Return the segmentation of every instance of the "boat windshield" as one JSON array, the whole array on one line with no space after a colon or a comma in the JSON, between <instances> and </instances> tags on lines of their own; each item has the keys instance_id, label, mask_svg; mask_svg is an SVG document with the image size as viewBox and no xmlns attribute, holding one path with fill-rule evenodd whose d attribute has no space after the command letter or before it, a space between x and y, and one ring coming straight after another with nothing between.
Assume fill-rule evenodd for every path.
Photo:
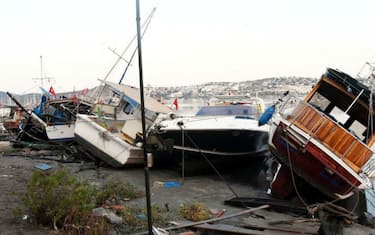
<instances>
[{"instance_id":1,"label":"boat windshield","mask_svg":"<svg viewBox=\"0 0 375 235\"><path fill-rule=\"evenodd\" d=\"M222 106L206 106L201 108L196 114L196 116L211 116L230 115L246 115L253 116L257 115L257 111L255 107L244 105L224 105Z\"/></svg>"}]
</instances>

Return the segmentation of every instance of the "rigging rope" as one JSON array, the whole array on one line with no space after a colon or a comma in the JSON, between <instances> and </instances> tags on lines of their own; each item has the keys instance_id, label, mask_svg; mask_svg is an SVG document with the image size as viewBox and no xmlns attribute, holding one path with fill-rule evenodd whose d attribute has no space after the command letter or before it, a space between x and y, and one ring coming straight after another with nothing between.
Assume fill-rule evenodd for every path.
<instances>
[{"instance_id":1,"label":"rigging rope","mask_svg":"<svg viewBox=\"0 0 375 235\"><path fill-rule=\"evenodd\" d=\"M137 37L137 33L131 40L129 43L120 55L116 61L110 69L104 78L103 81L106 81L108 77L121 60L123 56L130 47L133 42L134 42ZM151 20L153 16L155 11L156 11L156 8L153 8L151 12L142 25L141 28L144 28L145 25L149 26L148 25ZM98 96L96 97L100 97L101 96L104 89L104 86L100 91ZM130 65L131 61L131 59L129 62ZM100 89L99 86L98 88ZM95 91L94 93L96 93Z\"/></svg>"}]
</instances>

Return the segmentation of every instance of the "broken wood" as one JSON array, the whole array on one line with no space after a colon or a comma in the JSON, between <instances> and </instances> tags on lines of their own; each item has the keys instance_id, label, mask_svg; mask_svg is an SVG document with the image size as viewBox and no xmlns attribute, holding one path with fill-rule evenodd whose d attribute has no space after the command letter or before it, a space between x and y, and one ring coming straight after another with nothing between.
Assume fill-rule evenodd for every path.
<instances>
[{"instance_id":1,"label":"broken wood","mask_svg":"<svg viewBox=\"0 0 375 235\"><path fill-rule=\"evenodd\" d=\"M249 224L248 224L240 226L249 229L263 230L267 230L283 232L291 233L304 234L317 234L317 231L308 231L305 229L301 230L303 229L290 228L273 226L261 225ZM317 229L318 231L318 228Z\"/></svg>"},{"instance_id":2,"label":"broken wood","mask_svg":"<svg viewBox=\"0 0 375 235\"><path fill-rule=\"evenodd\" d=\"M268 222L269 225L287 224L292 225L290 224L299 223L310 222L314 222L318 223L320 221L317 219L306 219L298 218L300 219L285 220L281 220Z\"/></svg>"},{"instance_id":3,"label":"broken wood","mask_svg":"<svg viewBox=\"0 0 375 235\"><path fill-rule=\"evenodd\" d=\"M284 213L287 211L300 215L308 215L308 211L307 210L303 205L290 202L291 201L282 200L273 198L257 197L236 197L229 200L224 201L224 204L227 205L235 206L239 206L243 207L244 205L247 206L253 207L266 204L271 206L270 207L270 208L276 211Z\"/></svg>"},{"instance_id":4,"label":"broken wood","mask_svg":"<svg viewBox=\"0 0 375 235\"><path fill-rule=\"evenodd\" d=\"M297 230L285 228L278 228L268 227L256 226L247 228L235 226L234 225L222 224L203 224L194 226L196 228L200 230L209 230L219 232L224 232L232 234L236 234L257 235L272 234L276 235L297 234L316 234L316 232L308 232L300 230Z\"/></svg>"},{"instance_id":5,"label":"broken wood","mask_svg":"<svg viewBox=\"0 0 375 235\"><path fill-rule=\"evenodd\" d=\"M168 227L163 229L169 231L167 230L172 230L189 227L206 223L210 223L226 219L255 212L256 211L264 209L269 208L269 205L263 205L258 207L257 207L246 210L231 214L216 218L209 219L200 221L183 224L175 226ZM144 232L140 233L136 233L136 235L148 234L147 233L149 232Z\"/></svg>"},{"instance_id":6,"label":"broken wood","mask_svg":"<svg viewBox=\"0 0 375 235\"><path fill-rule=\"evenodd\" d=\"M331 214L332 216L341 217L350 221L354 221L358 219L358 216L357 216L353 213L342 207L334 204L332 203L327 203L323 204L319 204L316 206L318 210L320 207L320 209L325 211Z\"/></svg>"},{"instance_id":7,"label":"broken wood","mask_svg":"<svg viewBox=\"0 0 375 235\"><path fill-rule=\"evenodd\" d=\"M201 224L194 227L200 230L207 230L219 232L223 232L232 234L236 234L255 235L264 235L264 232L262 231L252 230L244 228L238 227L232 225L222 224ZM281 234L286 234L284 233L283 233Z\"/></svg>"}]
</instances>

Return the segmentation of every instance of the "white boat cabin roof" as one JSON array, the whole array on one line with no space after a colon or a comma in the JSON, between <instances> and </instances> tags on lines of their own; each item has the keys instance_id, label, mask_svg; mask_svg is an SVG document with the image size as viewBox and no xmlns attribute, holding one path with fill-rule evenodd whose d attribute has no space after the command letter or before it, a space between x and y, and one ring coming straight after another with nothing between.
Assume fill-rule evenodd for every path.
<instances>
[{"instance_id":1,"label":"white boat cabin roof","mask_svg":"<svg viewBox=\"0 0 375 235\"><path fill-rule=\"evenodd\" d=\"M108 86L109 86L118 91L129 97L135 101L139 104L141 103L140 100L140 96L139 89L137 88L122 84L119 84L107 81L99 80L103 83ZM157 113L169 113L174 111L169 108L169 107L148 96L144 96L144 104L146 109Z\"/></svg>"}]
</instances>

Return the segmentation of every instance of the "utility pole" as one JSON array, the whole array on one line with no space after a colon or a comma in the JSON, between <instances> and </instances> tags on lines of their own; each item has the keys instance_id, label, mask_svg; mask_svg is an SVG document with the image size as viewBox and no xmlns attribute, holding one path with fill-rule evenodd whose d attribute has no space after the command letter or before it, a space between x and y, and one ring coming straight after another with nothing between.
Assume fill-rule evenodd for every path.
<instances>
[{"instance_id":1,"label":"utility pole","mask_svg":"<svg viewBox=\"0 0 375 235\"><path fill-rule=\"evenodd\" d=\"M141 38L140 15L140 11L139 0L136 0L136 12L137 34L137 43L138 55L139 71L140 93L141 106L142 126L143 145L144 161L145 186L146 192L147 217L148 227L148 234L151 235L153 234L152 229L152 213L151 204L150 185L150 181L149 170L147 162L147 154L146 147L147 143L146 136L145 111L144 98L143 76L142 57Z\"/></svg>"}]
</instances>

